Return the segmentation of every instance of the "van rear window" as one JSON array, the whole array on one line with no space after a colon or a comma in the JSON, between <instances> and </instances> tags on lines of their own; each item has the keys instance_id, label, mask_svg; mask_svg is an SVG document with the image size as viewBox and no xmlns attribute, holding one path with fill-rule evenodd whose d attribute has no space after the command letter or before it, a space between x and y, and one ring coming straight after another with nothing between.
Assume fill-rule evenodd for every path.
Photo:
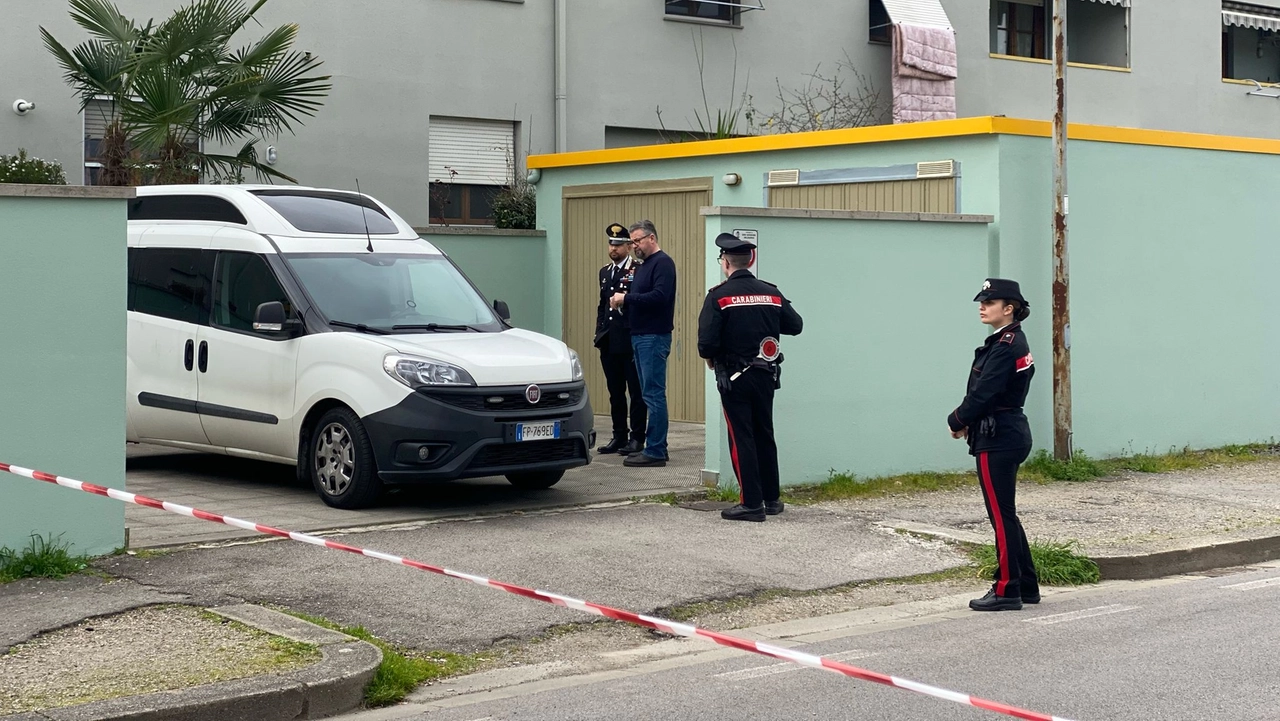
<instances>
[{"instance_id":1,"label":"van rear window","mask_svg":"<svg viewBox=\"0 0 1280 721\"><path fill-rule=\"evenodd\" d=\"M394 222L373 202L355 194L308 191L281 190L258 190L250 191L279 213L290 224L302 232L363 235L366 231L366 222L369 234L394 234L399 231Z\"/></svg>"}]
</instances>

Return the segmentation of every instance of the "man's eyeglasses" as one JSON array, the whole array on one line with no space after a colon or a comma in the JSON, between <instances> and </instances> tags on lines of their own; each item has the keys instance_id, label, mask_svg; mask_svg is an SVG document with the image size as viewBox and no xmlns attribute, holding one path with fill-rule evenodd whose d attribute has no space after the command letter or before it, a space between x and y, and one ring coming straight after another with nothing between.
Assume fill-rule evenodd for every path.
<instances>
[{"instance_id":1,"label":"man's eyeglasses","mask_svg":"<svg viewBox=\"0 0 1280 721\"><path fill-rule=\"evenodd\" d=\"M652 237L653 233L648 233L637 238L632 238L631 241L633 243L637 243L649 237Z\"/></svg>"}]
</instances>

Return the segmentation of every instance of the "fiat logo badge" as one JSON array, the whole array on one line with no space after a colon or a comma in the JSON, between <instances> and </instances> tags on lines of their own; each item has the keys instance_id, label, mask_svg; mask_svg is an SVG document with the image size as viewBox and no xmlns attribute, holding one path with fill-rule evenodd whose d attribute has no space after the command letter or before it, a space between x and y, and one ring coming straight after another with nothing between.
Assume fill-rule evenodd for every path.
<instances>
[{"instance_id":1,"label":"fiat logo badge","mask_svg":"<svg viewBox=\"0 0 1280 721\"><path fill-rule=\"evenodd\" d=\"M537 404L541 398L541 390L537 384L530 384L525 390L525 396L527 401L531 404Z\"/></svg>"}]
</instances>

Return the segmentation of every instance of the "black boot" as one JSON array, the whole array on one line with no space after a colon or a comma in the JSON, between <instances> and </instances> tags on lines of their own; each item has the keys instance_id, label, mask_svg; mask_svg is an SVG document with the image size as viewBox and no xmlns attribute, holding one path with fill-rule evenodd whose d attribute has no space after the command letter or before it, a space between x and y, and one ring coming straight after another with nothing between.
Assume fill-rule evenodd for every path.
<instances>
[{"instance_id":1,"label":"black boot","mask_svg":"<svg viewBox=\"0 0 1280 721\"><path fill-rule=\"evenodd\" d=\"M625 437L621 438L615 437L608 443L597 448L597 451L602 454L612 454L619 453L623 449L627 442Z\"/></svg>"},{"instance_id":2,"label":"black boot","mask_svg":"<svg viewBox=\"0 0 1280 721\"><path fill-rule=\"evenodd\" d=\"M630 455L641 452L643 449L643 442L635 439L632 439L625 444L618 452L624 455Z\"/></svg>"},{"instance_id":3,"label":"black boot","mask_svg":"<svg viewBox=\"0 0 1280 721\"><path fill-rule=\"evenodd\" d=\"M980 599L974 599L969 602L969 607L976 611L991 611L1014 610L1021 610L1023 605L1020 597L997 596L993 587L985 596Z\"/></svg>"},{"instance_id":4,"label":"black boot","mask_svg":"<svg viewBox=\"0 0 1280 721\"><path fill-rule=\"evenodd\" d=\"M741 504L721 511L721 517L726 520L735 520L759 522L763 522L766 518L765 508L763 506L753 509Z\"/></svg>"},{"instance_id":5,"label":"black boot","mask_svg":"<svg viewBox=\"0 0 1280 721\"><path fill-rule=\"evenodd\" d=\"M766 515L776 515L781 514L784 510L784 504L780 499L776 501L766 501L764 505Z\"/></svg>"}]
</instances>

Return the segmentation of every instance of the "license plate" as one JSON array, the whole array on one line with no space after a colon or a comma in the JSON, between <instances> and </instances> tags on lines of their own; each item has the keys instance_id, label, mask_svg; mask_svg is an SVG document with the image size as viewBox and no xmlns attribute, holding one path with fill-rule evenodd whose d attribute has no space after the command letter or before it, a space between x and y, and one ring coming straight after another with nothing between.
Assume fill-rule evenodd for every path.
<instances>
[{"instance_id":1,"label":"license plate","mask_svg":"<svg viewBox=\"0 0 1280 721\"><path fill-rule=\"evenodd\" d=\"M516 423L516 442L528 441L554 439L560 439L560 421L554 421L534 423Z\"/></svg>"}]
</instances>

